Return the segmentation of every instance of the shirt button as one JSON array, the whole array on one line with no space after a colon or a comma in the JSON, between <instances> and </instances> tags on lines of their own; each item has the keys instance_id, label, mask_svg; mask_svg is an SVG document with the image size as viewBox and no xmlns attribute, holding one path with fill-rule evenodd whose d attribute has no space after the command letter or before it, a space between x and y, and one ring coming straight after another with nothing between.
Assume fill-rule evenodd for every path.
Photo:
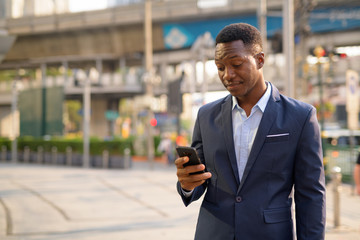
<instances>
[{"instance_id":1,"label":"shirt button","mask_svg":"<svg viewBox=\"0 0 360 240\"><path fill-rule=\"evenodd\" d=\"M239 196L236 197L236 202L240 203L242 200L243 199Z\"/></svg>"}]
</instances>

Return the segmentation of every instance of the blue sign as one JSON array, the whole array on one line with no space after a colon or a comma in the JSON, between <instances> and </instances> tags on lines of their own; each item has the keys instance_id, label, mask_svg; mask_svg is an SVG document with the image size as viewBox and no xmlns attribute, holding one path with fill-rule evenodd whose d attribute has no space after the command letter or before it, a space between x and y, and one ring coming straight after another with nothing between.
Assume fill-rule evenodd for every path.
<instances>
[{"instance_id":1,"label":"blue sign","mask_svg":"<svg viewBox=\"0 0 360 240\"><path fill-rule=\"evenodd\" d=\"M312 32L327 32L345 30L356 28L360 27L360 7L355 7L351 8L347 7L338 7L336 8L318 9L313 11L310 15L309 23L311 27Z\"/></svg>"},{"instance_id":2,"label":"blue sign","mask_svg":"<svg viewBox=\"0 0 360 240\"><path fill-rule=\"evenodd\" d=\"M252 25L258 27L256 14L245 15L245 16L212 20L206 20L168 24L163 24L163 30L165 46L168 49L175 49L191 47L195 40L206 32L210 32L214 39L220 30L227 25L238 22L244 22ZM312 32L328 32L333 31L346 30L360 27L360 7L339 7L335 8L317 9L310 13L309 23ZM277 32L282 32L282 17L268 16L267 19L267 36L272 37Z\"/></svg>"},{"instance_id":3,"label":"blue sign","mask_svg":"<svg viewBox=\"0 0 360 240\"><path fill-rule=\"evenodd\" d=\"M172 24L163 24L163 30L165 46L168 49L175 49L191 47L195 40L206 32L210 32L213 38L225 26L232 23L237 22L247 22L252 25L256 24L256 18L251 17L233 18L222 19L212 20L204 20L191 22L187 22Z\"/></svg>"},{"instance_id":4,"label":"blue sign","mask_svg":"<svg viewBox=\"0 0 360 240\"><path fill-rule=\"evenodd\" d=\"M118 111L109 110L105 112L105 118L108 120L116 120L119 116L119 115Z\"/></svg>"}]
</instances>

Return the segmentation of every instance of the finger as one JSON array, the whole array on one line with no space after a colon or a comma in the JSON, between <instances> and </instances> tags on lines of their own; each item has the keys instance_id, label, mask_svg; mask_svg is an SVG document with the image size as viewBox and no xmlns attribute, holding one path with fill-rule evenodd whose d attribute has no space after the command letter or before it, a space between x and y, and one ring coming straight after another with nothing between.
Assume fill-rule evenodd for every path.
<instances>
[{"instance_id":1,"label":"finger","mask_svg":"<svg viewBox=\"0 0 360 240\"><path fill-rule=\"evenodd\" d=\"M191 182L180 182L182 188L187 190L190 191L197 187L201 185L206 181L204 180L199 180L201 181Z\"/></svg>"},{"instance_id":2,"label":"finger","mask_svg":"<svg viewBox=\"0 0 360 240\"><path fill-rule=\"evenodd\" d=\"M183 174L179 176L179 181L183 189L191 190L198 186L202 184L208 179L212 176L210 172L206 172L206 173L190 175L187 173L186 173L185 169L182 169L184 173Z\"/></svg>"},{"instance_id":3,"label":"finger","mask_svg":"<svg viewBox=\"0 0 360 240\"><path fill-rule=\"evenodd\" d=\"M176 171L177 176L179 179L180 180L181 178L185 178L189 176L189 173L185 170L187 169L184 169L181 165L181 168L177 168L177 173Z\"/></svg>"},{"instance_id":4,"label":"finger","mask_svg":"<svg viewBox=\"0 0 360 240\"><path fill-rule=\"evenodd\" d=\"M206 172L202 174L202 177L206 179L208 179L212 177L212 174L210 172Z\"/></svg>"},{"instance_id":5,"label":"finger","mask_svg":"<svg viewBox=\"0 0 360 240\"><path fill-rule=\"evenodd\" d=\"M189 160L189 158L187 157L181 157L175 160L175 164L177 167L178 168L184 168L183 165L184 164L188 162Z\"/></svg>"},{"instance_id":6,"label":"finger","mask_svg":"<svg viewBox=\"0 0 360 240\"><path fill-rule=\"evenodd\" d=\"M207 180L208 179L212 177L210 176L212 176L210 172L204 172L206 173L202 173L189 175L190 180L191 179L190 181L194 181L194 182L203 180Z\"/></svg>"},{"instance_id":7,"label":"finger","mask_svg":"<svg viewBox=\"0 0 360 240\"><path fill-rule=\"evenodd\" d=\"M202 181L204 181L208 179L212 176L210 172L201 173L197 174L191 174L191 175L185 171L178 171L178 177L179 181L183 183L187 183L191 184L195 182Z\"/></svg>"},{"instance_id":8,"label":"finger","mask_svg":"<svg viewBox=\"0 0 360 240\"><path fill-rule=\"evenodd\" d=\"M205 170L205 165L203 164L199 164L195 165L188 166L184 169L186 169L188 173L192 173L201 171Z\"/></svg>"}]
</instances>

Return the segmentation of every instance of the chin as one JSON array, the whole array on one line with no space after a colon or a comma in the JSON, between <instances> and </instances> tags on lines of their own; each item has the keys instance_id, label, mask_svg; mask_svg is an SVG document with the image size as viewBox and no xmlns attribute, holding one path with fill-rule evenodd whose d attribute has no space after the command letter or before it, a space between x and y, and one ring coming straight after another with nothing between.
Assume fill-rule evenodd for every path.
<instances>
[{"instance_id":1,"label":"chin","mask_svg":"<svg viewBox=\"0 0 360 240\"><path fill-rule=\"evenodd\" d=\"M230 91L228 90L231 95L235 97L242 97L244 94L242 92L236 91Z\"/></svg>"}]
</instances>

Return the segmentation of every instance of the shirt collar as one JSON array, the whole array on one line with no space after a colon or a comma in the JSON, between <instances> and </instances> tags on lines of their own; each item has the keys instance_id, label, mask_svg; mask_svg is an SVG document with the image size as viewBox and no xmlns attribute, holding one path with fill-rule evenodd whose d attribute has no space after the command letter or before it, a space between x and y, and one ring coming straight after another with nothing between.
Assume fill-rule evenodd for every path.
<instances>
[{"instance_id":1,"label":"shirt collar","mask_svg":"<svg viewBox=\"0 0 360 240\"><path fill-rule=\"evenodd\" d=\"M267 87L266 91L254 107L257 106L263 112L264 112L271 94L271 88L272 88L270 83L266 81ZM237 107L241 108L238 104L236 97L232 96L232 110Z\"/></svg>"}]
</instances>

